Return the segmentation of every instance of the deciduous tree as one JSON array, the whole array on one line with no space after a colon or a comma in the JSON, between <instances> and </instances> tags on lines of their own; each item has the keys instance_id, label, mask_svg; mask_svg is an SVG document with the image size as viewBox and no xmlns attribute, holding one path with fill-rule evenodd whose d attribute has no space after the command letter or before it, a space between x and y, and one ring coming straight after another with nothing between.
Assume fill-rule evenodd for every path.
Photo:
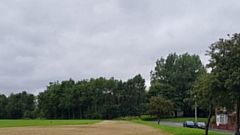
<instances>
[{"instance_id":1,"label":"deciduous tree","mask_svg":"<svg viewBox=\"0 0 240 135\"><path fill-rule=\"evenodd\" d=\"M172 110L173 112L173 103L169 100L164 99L161 95L157 95L159 96L155 96L151 97L150 102L147 106L148 106L148 110L147 112L148 114L157 116L158 120L158 124L160 123L160 119L163 117L171 115L170 114Z\"/></svg>"},{"instance_id":2,"label":"deciduous tree","mask_svg":"<svg viewBox=\"0 0 240 135\"><path fill-rule=\"evenodd\" d=\"M226 93L229 93L229 100L231 100L235 99L236 109L237 116L236 119L236 126L235 135L239 135L239 117L240 97L240 90L239 92L240 86L240 34L233 34L233 36L228 39L220 39L216 42L210 45L208 52L207 50L207 55L211 57L210 58L208 66L212 68L212 72L216 77L221 84L226 88Z\"/></svg>"},{"instance_id":3,"label":"deciduous tree","mask_svg":"<svg viewBox=\"0 0 240 135\"><path fill-rule=\"evenodd\" d=\"M184 99L188 97L189 97L188 92L188 91L192 89L192 84L198 76L199 76L205 73L206 71L198 55L191 55L187 53L180 55L178 55L175 53L172 54L169 54L165 60L162 56L159 60L157 60L155 68L151 73L151 86L150 90L159 91L167 91L165 90L170 89L172 94L163 94L162 96L167 99L169 99L173 102L174 102L175 107L175 111L179 110L183 110L185 116L190 116L191 114L191 107L184 103ZM165 86L161 87L158 85L163 85ZM166 89L164 87L170 87ZM170 93L170 91L167 92Z\"/></svg>"},{"instance_id":4,"label":"deciduous tree","mask_svg":"<svg viewBox=\"0 0 240 135\"><path fill-rule=\"evenodd\" d=\"M195 105L194 102L196 102L198 106L197 107L210 111L209 112L208 119L205 130L205 135L208 135L208 132L210 120L213 114L213 111L214 107L217 107L226 105L226 98L225 98L227 93L224 93L224 89L217 79L214 75L210 73L207 73L197 78L193 85L193 89L194 90L190 91L190 96L187 100L190 104L194 105L193 107L196 107ZM228 107L230 107L229 105Z\"/></svg>"}]
</instances>

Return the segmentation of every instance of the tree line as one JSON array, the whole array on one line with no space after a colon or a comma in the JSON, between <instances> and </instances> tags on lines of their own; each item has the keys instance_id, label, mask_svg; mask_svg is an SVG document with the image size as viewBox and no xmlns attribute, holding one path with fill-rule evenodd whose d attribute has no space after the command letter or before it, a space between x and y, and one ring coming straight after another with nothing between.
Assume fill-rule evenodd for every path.
<instances>
[{"instance_id":1,"label":"tree line","mask_svg":"<svg viewBox=\"0 0 240 135\"><path fill-rule=\"evenodd\" d=\"M140 74L124 82L113 78L107 79L101 77L101 78L87 80L83 80L76 82L71 79L65 81L59 82L50 82L45 91L39 93L36 97L32 94L28 94L26 91L16 94L11 94L8 98L4 95L0 95L0 118L35 118L60 119L111 119L123 116L140 116L144 111L144 107L146 100L146 94L145 81Z\"/></svg>"},{"instance_id":2,"label":"tree line","mask_svg":"<svg viewBox=\"0 0 240 135\"><path fill-rule=\"evenodd\" d=\"M45 91L41 92L35 96L24 91L16 94L12 94L7 98L4 94L0 95L0 118L36 118L59 119L110 119L127 116L140 116L147 113L156 112L149 110L151 97L157 97L159 94L165 100L171 101L176 116L177 111L183 111L185 116L193 116L193 110L190 105L183 101L191 95L187 92L192 90L192 85L196 78L206 72L206 71L198 55L191 55L187 53L178 56L176 53L170 53L166 59L162 57L157 61L154 70L150 72L151 80L151 87L146 91L145 80L140 74L126 81L119 80L112 78L108 79L101 77L96 79L92 78L88 80L75 81L71 79L60 82L58 81L50 82ZM170 112L166 112L160 117L164 117L170 115Z\"/></svg>"},{"instance_id":3,"label":"tree line","mask_svg":"<svg viewBox=\"0 0 240 135\"><path fill-rule=\"evenodd\" d=\"M75 83L73 80L63 81L61 84L57 82L52 83L48 86L46 91L40 93L38 97L38 108L41 113L42 117L55 119L60 118L66 118L103 119L111 119L116 118L122 116L140 116L143 112L145 100L146 91L145 90L145 81L140 74L125 82L116 80L113 77L108 80L104 78L93 79L87 80L83 80Z\"/></svg>"}]
</instances>

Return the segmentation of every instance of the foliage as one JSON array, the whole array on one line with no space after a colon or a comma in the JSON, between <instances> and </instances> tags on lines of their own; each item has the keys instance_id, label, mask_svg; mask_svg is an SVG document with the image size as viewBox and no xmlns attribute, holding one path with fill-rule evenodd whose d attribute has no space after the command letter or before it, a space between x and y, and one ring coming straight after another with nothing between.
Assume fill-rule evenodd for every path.
<instances>
[{"instance_id":1,"label":"foliage","mask_svg":"<svg viewBox=\"0 0 240 135\"><path fill-rule=\"evenodd\" d=\"M207 66L210 68L212 68L212 72L216 78L218 82L218 85L222 85L222 89L219 89L219 92L224 92L229 95L228 101L233 102L231 103L236 103L236 102L240 95L240 93L238 89L240 85L240 69L239 71L240 65L240 61L239 57L240 51L240 34L235 34L229 39L221 39L210 46L208 52L207 50L207 54L211 57Z\"/></svg>"},{"instance_id":2,"label":"foliage","mask_svg":"<svg viewBox=\"0 0 240 135\"><path fill-rule=\"evenodd\" d=\"M236 104L237 118L236 125L236 129L235 133L239 135L239 128L238 130L239 124L239 117L240 97L240 90L239 92L240 84L240 60L239 56L240 52L240 34L234 34L233 36L228 39L220 39L216 42L210 45L208 52L207 50L207 55L210 56L209 64L207 66L210 68L212 68L212 72L214 76L216 76L219 85L221 85L223 89L219 89L219 92L223 92L225 93L225 97L228 97L228 100L225 100L224 103L231 104L233 105Z\"/></svg>"},{"instance_id":3,"label":"foliage","mask_svg":"<svg viewBox=\"0 0 240 135\"><path fill-rule=\"evenodd\" d=\"M150 121L157 120L157 117L156 116L148 115L141 115L140 119L144 121Z\"/></svg>"},{"instance_id":4,"label":"foliage","mask_svg":"<svg viewBox=\"0 0 240 135\"><path fill-rule=\"evenodd\" d=\"M140 119L139 118L138 116L127 116L123 117L120 117L112 119L115 120L123 120L127 121L136 119Z\"/></svg>"},{"instance_id":5,"label":"foliage","mask_svg":"<svg viewBox=\"0 0 240 135\"><path fill-rule=\"evenodd\" d=\"M1 105L0 110L0 118L5 118L7 113L6 107L8 103L7 98L5 95L1 94L0 95L0 107Z\"/></svg>"},{"instance_id":6,"label":"foliage","mask_svg":"<svg viewBox=\"0 0 240 135\"><path fill-rule=\"evenodd\" d=\"M50 82L45 91L39 93L37 97L24 91L16 94L11 94L8 98L4 95L0 95L0 119L22 119L20 118L29 119L41 118L52 119L74 119L78 118L83 119L111 119L119 117L132 116L140 116L146 109L146 92L145 81L140 74L139 74L134 77L130 79L125 82L117 80L113 78L107 79L101 77L96 79L91 78L90 80L83 80L76 82L71 79L60 82Z\"/></svg>"},{"instance_id":7,"label":"foliage","mask_svg":"<svg viewBox=\"0 0 240 135\"><path fill-rule=\"evenodd\" d=\"M191 103L192 102L198 103L196 104L199 106L192 106L193 108L195 107L199 107L203 109L208 110L209 112L208 120L206 121L206 125L205 132L206 130L206 135L208 134L209 124L210 124L210 120L213 114L213 109L216 107L220 106L222 101L223 101L223 98L220 97L225 97L224 95L225 93L218 92L218 91L220 88L218 85L216 77L212 74L211 73L207 73L197 78L193 85L193 89L190 93L191 97L185 100L186 101L190 102L191 105L195 103Z\"/></svg>"},{"instance_id":8,"label":"foliage","mask_svg":"<svg viewBox=\"0 0 240 135\"><path fill-rule=\"evenodd\" d=\"M5 118L16 119L23 118L24 114L25 113L27 112L29 114L35 110L35 98L33 94L30 94L25 91L23 91L23 92L15 94L12 94L8 97L1 96L0 99L1 100L3 100L3 106L1 107L4 107L0 109L0 117L1 119ZM4 113L1 113L2 112Z\"/></svg>"},{"instance_id":9,"label":"foliage","mask_svg":"<svg viewBox=\"0 0 240 135\"><path fill-rule=\"evenodd\" d=\"M212 116L210 122L211 123L216 123L216 117L214 116Z\"/></svg>"},{"instance_id":10,"label":"foliage","mask_svg":"<svg viewBox=\"0 0 240 135\"><path fill-rule=\"evenodd\" d=\"M119 81L112 78L108 80L104 78L101 78L86 80L79 81L75 83L73 80L65 81L61 83L56 82L49 85L45 91L40 93L38 97L39 103L38 108L42 113L44 118L76 118L99 119L111 119L119 117L132 116L140 116L144 108L146 91L145 90L145 80L140 76L142 75L138 75L131 79L126 82Z\"/></svg>"},{"instance_id":11,"label":"foliage","mask_svg":"<svg viewBox=\"0 0 240 135\"><path fill-rule=\"evenodd\" d=\"M160 121L160 117L161 118L171 115L170 114L173 110L173 103L169 100L164 99L161 95L159 95L155 97L151 97L150 102L148 104L148 109L147 113L151 115L159 117L158 118L158 125Z\"/></svg>"},{"instance_id":12,"label":"foliage","mask_svg":"<svg viewBox=\"0 0 240 135\"><path fill-rule=\"evenodd\" d=\"M192 114L188 111L192 108L187 104L184 101L185 98L189 97L188 91L192 89L192 84L196 79L199 76L205 73L206 71L198 55L190 55L187 53L180 55L175 54L177 53L172 53L174 54L169 54L165 60L162 56L159 60L157 60L155 68L151 73L151 86L149 92L149 96L147 97L155 96L159 94L160 94L166 99L171 100L174 104L175 111L179 111L183 110L184 111L184 115L189 116Z\"/></svg>"}]
</instances>

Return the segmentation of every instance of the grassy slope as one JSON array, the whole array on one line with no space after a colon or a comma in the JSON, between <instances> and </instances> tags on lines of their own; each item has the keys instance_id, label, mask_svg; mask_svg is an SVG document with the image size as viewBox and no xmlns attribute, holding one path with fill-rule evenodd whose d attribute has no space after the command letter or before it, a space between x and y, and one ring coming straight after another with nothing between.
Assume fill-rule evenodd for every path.
<instances>
[{"instance_id":1,"label":"grassy slope","mask_svg":"<svg viewBox=\"0 0 240 135\"><path fill-rule=\"evenodd\" d=\"M184 127L175 127L163 125L159 125L152 123L140 120L131 120L131 122L132 122L145 125L160 129L161 130L164 132L169 133L173 135L204 135L205 133L205 131L201 129L186 128ZM218 133L210 131L209 131L209 135L227 135L225 134Z\"/></svg>"},{"instance_id":2,"label":"grassy slope","mask_svg":"<svg viewBox=\"0 0 240 135\"><path fill-rule=\"evenodd\" d=\"M99 122L101 122L101 120L0 120L0 128L3 127L14 127L31 126L45 126L62 125L68 125L85 124L91 124Z\"/></svg>"},{"instance_id":3,"label":"grassy slope","mask_svg":"<svg viewBox=\"0 0 240 135\"><path fill-rule=\"evenodd\" d=\"M185 117L181 118L169 118L161 119L161 121L175 122L179 122L190 121L195 121L195 118L193 117ZM197 121L202 122L207 122L207 118L197 118Z\"/></svg>"},{"instance_id":4,"label":"grassy slope","mask_svg":"<svg viewBox=\"0 0 240 135\"><path fill-rule=\"evenodd\" d=\"M195 118L193 117L180 117L178 118L162 118L161 121L172 122L178 122L191 121L195 121ZM141 118L142 120L147 121L153 120L157 120L158 119L154 116L151 117L150 115L142 115ZM202 122L207 122L207 118L197 118L197 121Z\"/></svg>"}]
</instances>

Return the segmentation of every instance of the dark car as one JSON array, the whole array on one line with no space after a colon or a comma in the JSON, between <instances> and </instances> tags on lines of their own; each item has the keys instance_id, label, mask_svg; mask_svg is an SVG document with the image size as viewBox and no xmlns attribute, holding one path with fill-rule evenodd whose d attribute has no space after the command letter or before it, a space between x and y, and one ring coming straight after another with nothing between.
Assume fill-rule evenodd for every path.
<instances>
[{"instance_id":1,"label":"dark car","mask_svg":"<svg viewBox=\"0 0 240 135\"><path fill-rule=\"evenodd\" d=\"M186 121L183 123L183 127L189 127L194 128L195 126L194 122L192 121Z\"/></svg>"},{"instance_id":2,"label":"dark car","mask_svg":"<svg viewBox=\"0 0 240 135\"><path fill-rule=\"evenodd\" d=\"M206 125L204 122L196 122L195 125L196 129L197 128L205 129Z\"/></svg>"}]
</instances>

